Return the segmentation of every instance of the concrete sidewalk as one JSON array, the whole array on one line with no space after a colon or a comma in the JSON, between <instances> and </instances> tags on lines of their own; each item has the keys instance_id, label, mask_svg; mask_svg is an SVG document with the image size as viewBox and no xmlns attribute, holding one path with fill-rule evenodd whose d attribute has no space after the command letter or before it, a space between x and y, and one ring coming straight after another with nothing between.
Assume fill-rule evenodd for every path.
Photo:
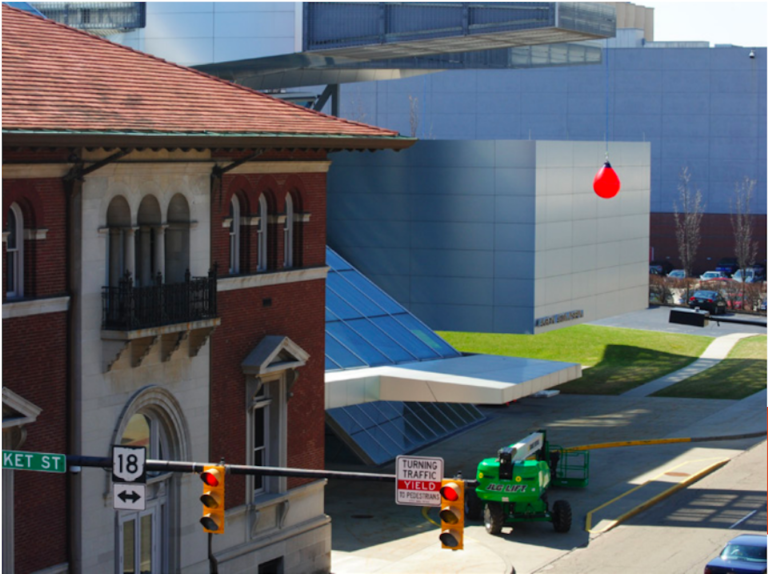
<instances>
[{"instance_id":1,"label":"concrete sidewalk","mask_svg":"<svg viewBox=\"0 0 768 574\"><path fill-rule=\"evenodd\" d=\"M698 359L686 367L623 393L622 396L635 397L642 397L649 396L662 389L675 384L702 372L724 360L739 340L756 335L753 333L735 333L716 338L707 348Z\"/></svg>"}]
</instances>

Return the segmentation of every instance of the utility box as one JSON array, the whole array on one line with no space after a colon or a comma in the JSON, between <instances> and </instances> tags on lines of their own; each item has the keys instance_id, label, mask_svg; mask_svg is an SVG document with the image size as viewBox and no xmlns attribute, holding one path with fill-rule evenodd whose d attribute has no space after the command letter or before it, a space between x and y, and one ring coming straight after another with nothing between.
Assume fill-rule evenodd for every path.
<instances>
[{"instance_id":1,"label":"utility box","mask_svg":"<svg viewBox=\"0 0 768 574\"><path fill-rule=\"evenodd\" d=\"M693 310L683 309L672 309L670 312L669 323L673 323L701 327L708 326L710 314L707 312L701 312Z\"/></svg>"}]
</instances>

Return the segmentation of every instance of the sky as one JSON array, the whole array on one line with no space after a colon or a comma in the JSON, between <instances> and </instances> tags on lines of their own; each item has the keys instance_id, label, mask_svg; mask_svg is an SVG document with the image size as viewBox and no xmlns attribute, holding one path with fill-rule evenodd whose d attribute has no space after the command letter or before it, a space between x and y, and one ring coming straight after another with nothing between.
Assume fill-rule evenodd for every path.
<instances>
[{"instance_id":1,"label":"sky","mask_svg":"<svg viewBox=\"0 0 768 574\"><path fill-rule=\"evenodd\" d=\"M634 0L634 4L654 8L654 41L709 41L711 46L718 44L732 44L745 47L766 47L768 43L768 3L763 0L751 2L708 2L652 1Z\"/></svg>"}]
</instances>

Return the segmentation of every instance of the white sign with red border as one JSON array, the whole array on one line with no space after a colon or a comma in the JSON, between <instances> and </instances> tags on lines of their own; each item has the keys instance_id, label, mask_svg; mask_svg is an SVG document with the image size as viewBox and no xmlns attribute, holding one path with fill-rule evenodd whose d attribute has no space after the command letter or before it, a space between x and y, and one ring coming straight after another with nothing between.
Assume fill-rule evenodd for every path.
<instances>
[{"instance_id":1,"label":"white sign with red border","mask_svg":"<svg viewBox=\"0 0 768 574\"><path fill-rule=\"evenodd\" d=\"M441 507L440 489L444 475L444 463L442 458L433 457L396 456L396 504L401 505L428 506Z\"/></svg>"}]
</instances>

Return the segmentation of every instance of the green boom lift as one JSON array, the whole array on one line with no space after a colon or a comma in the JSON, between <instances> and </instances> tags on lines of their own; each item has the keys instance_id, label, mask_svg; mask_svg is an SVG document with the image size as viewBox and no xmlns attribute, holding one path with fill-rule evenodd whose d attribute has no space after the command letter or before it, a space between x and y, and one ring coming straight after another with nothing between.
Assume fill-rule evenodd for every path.
<instances>
[{"instance_id":1,"label":"green boom lift","mask_svg":"<svg viewBox=\"0 0 768 574\"><path fill-rule=\"evenodd\" d=\"M535 521L551 521L556 532L569 532L573 516L570 505L566 500L557 500L551 507L547 497L547 490L552 486L586 486L588 482L589 451L569 452L548 443L544 429L531 434L519 442L499 450L496 457L485 459L478 464L476 489L468 491L465 497L466 516L477 521L482 516L487 531L491 534L500 534L502 527L518 522Z\"/></svg>"}]
</instances>

